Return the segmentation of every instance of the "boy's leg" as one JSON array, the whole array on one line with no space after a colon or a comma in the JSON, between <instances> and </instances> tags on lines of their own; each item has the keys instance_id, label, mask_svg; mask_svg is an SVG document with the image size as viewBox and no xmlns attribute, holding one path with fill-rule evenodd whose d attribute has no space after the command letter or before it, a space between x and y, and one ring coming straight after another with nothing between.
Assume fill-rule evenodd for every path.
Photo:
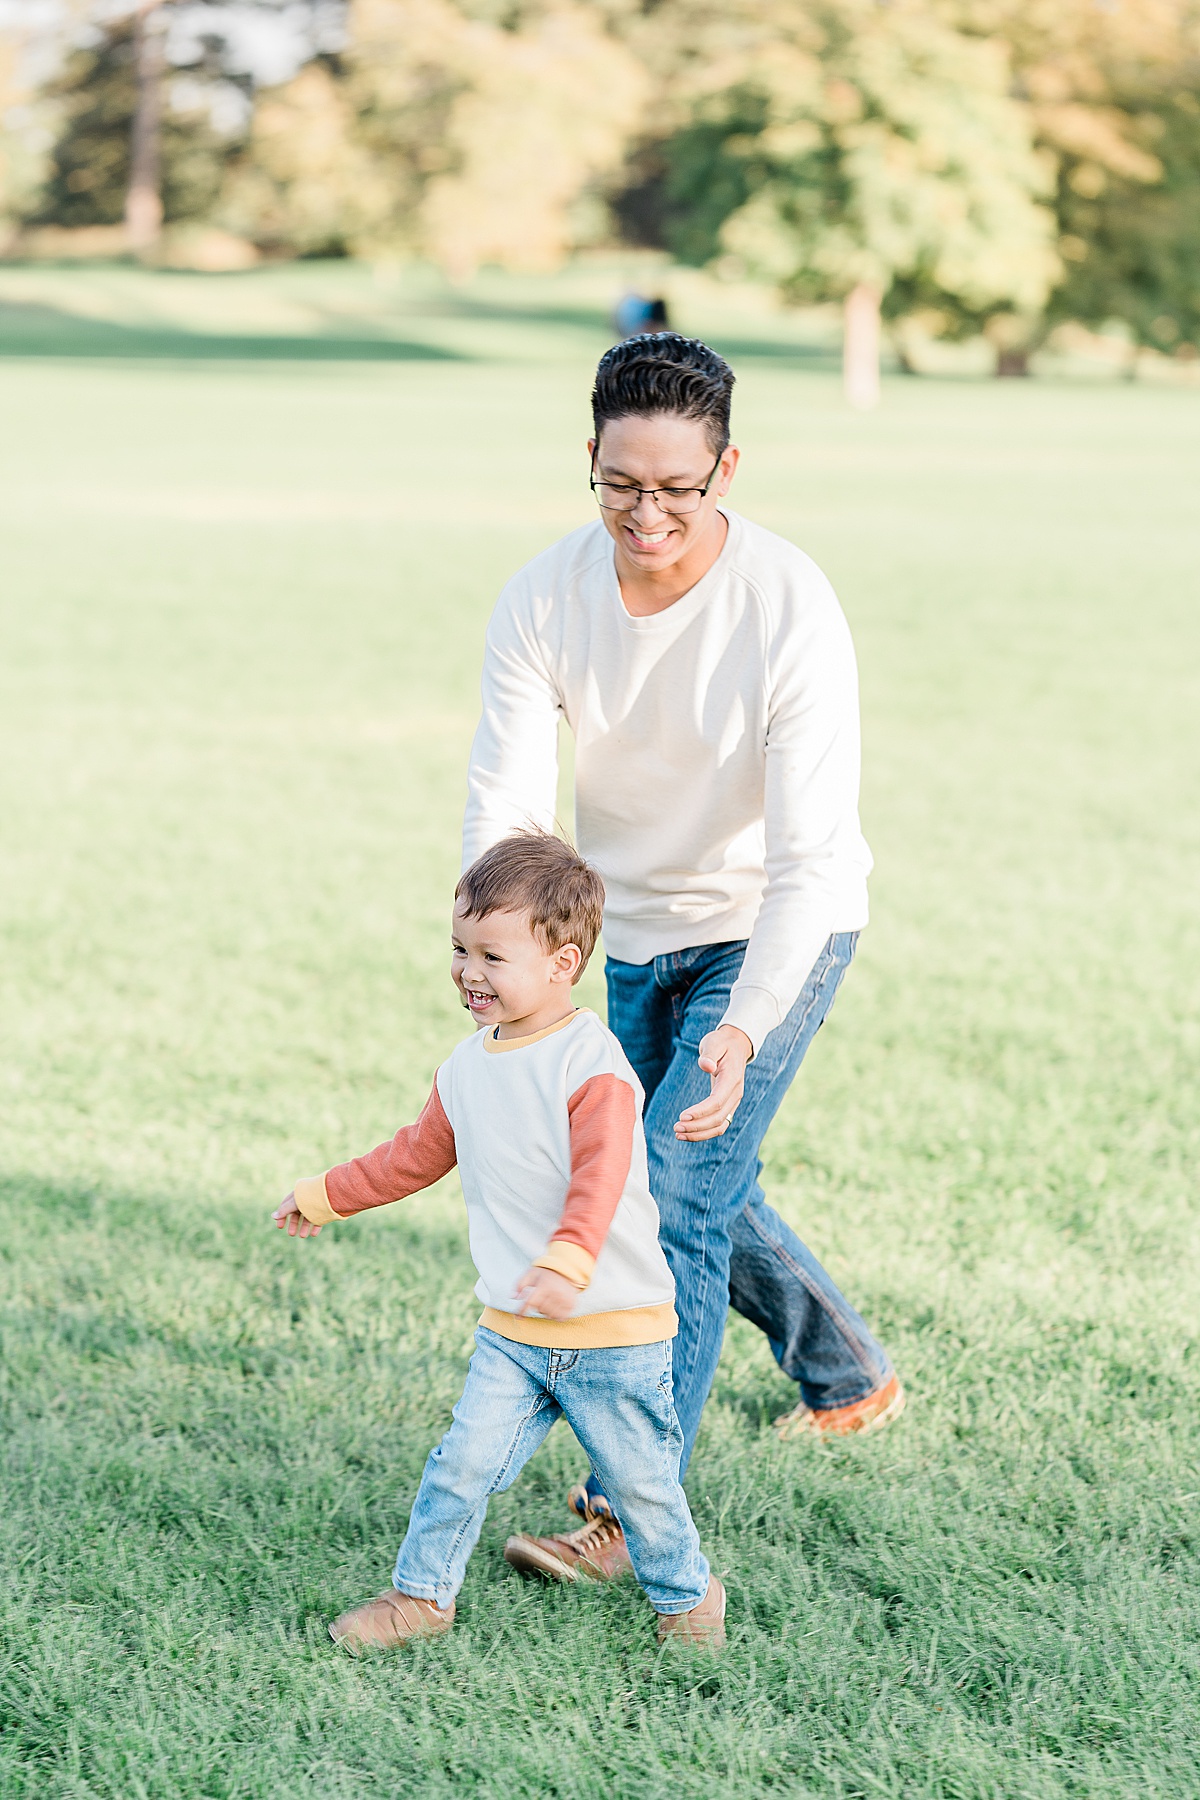
<instances>
[{"instance_id":1,"label":"boy's leg","mask_svg":"<svg viewBox=\"0 0 1200 1800\"><path fill-rule=\"evenodd\" d=\"M678 1475L683 1441L672 1398L672 1344L668 1341L649 1345L561 1352L562 1368L554 1387L555 1396L620 1519L636 1577L658 1614L679 1615L699 1607L709 1593L709 1571Z\"/></svg>"},{"instance_id":2,"label":"boy's leg","mask_svg":"<svg viewBox=\"0 0 1200 1800\"><path fill-rule=\"evenodd\" d=\"M699 1040L721 1021L744 954L744 944L708 946L655 960L660 988L671 981L669 996L675 1015L672 1056L647 1105L645 1116L651 1189L660 1210L662 1242L676 1279L680 1331L675 1347L675 1398L685 1441L683 1465L686 1469L719 1358L729 1300L763 1329L809 1404L825 1408L843 1407L877 1390L892 1378L888 1356L818 1262L765 1201L758 1183L761 1141L832 1001L855 947L855 933L831 937L788 1017L767 1039L747 1069L745 1095L727 1132L702 1144L679 1142L673 1124L683 1108L707 1096L710 1080L698 1067ZM612 1029L621 1037L619 1010Z\"/></svg>"},{"instance_id":3,"label":"boy's leg","mask_svg":"<svg viewBox=\"0 0 1200 1800\"><path fill-rule=\"evenodd\" d=\"M476 1347L450 1429L428 1458L393 1575L395 1589L447 1608L460 1588L468 1561L482 1528L490 1495L509 1487L561 1412L542 1379L550 1352L512 1343L481 1327L476 1331Z\"/></svg>"}]
</instances>

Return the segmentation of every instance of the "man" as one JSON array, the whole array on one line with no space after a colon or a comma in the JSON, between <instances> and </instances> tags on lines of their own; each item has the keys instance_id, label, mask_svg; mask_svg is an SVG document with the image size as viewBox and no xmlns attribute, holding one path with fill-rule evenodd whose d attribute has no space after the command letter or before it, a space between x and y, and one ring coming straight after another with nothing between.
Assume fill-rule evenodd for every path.
<instances>
[{"instance_id":1,"label":"man","mask_svg":"<svg viewBox=\"0 0 1200 1800\"><path fill-rule=\"evenodd\" d=\"M620 342L600 361L593 396L591 483L601 517L537 557L504 588L489 627L483 673L483 713L471 752L464 863L518 826L554 824L559 717L574 731L578 846L604 877L609 1022L643 1084L651 1185L678 1294L673 1386L687 1465L717 1365L729 1303L763 1330L782 1369L799 1383L799 1405L777 1423L783 1436L877 1429L897 1415L905 1398L885 1353L809 1251L766 1203L758 1181L762 1138L831 1004L867 918L866 879L872 862L858 824L859 736L856 664L847 626L828 581L796 547L722 507L739 460L728 434L733 372L704 344L664 331ZM620 1530L594 1476L570 1498L588 1523L556 1538L510 1541L509 1561L541 1573L611 1575L629 1566Z\"/></svg>"}]
</instances>

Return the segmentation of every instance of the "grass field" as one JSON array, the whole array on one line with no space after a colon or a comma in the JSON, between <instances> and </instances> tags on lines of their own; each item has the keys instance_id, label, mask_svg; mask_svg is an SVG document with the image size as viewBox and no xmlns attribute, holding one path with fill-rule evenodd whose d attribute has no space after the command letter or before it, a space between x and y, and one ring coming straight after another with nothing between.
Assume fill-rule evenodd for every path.
<instances>
[{"instance_id":1,"label":"grass field","mask_svg":"<svg viewBox=\"0 0 1200 1800\"><path fill-rule=\"evenodd\" d=\"M861 653L874 919L842 996L768 1141L768 1188L889 1344L912 1396L904 1421L878 1439L826 1450L776 1446L766 1424L790 1397L760 1337L734 1321L688 1484L703 1538L730 1591L731 1647L721 1663L655 1650L651 1612L633 1587L551 1594L520 1584L499 1553L515 1525L560 1528L580 1456L564 1426L491 1512L450 1640L362 1665L331 1652L324 1621L385 1583L423 1460L458 1392L477 1306L454 1186L306 1245L280 1239L267 1215L292 1179L375 1142L409 1116L463 1025L446 976L446 921L484 621L506 574L588 513L580 451L590 364L605 342L599 306L556 289L497 284L402 311L357 271L296 270L224 280L12 272L0 284L0 1208L4 1508L0 1509L0 1796L167 1800L394 1795L664 1800L765 1795L910 1800L1186 1799L1200 1790L1200 1264L1196 1180L1200 1127L1200 611L1200 396L1167 388L896 380L874 417L846 413L822 348L725 311L682 318L737 354L740 506L816 554L841 591Z\"/></svg>"}]
</instances>

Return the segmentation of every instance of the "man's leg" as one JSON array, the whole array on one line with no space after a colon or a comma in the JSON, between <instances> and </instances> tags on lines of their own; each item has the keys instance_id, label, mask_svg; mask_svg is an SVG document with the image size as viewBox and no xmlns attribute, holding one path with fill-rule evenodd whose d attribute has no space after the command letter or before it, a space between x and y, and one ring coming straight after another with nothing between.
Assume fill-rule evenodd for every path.
<instances>
[{"instance_id":1,"label":"man's leg","mask_svg":"<svg viewBox=\"0 0 1200 1800\"><path fill-rule=\"evenodd\" d=\"M854 950L854 934L831 937L788 1017L767 1039L747 1069L745 1094L727 1132L702 1144L680 1142L673 1132L680 1111L707 1096L710 1079L698 1068L699 1041L721 1021L744 951L743 944L708 946L657 961L672 966L677 1021L671 1060L645 1110L651 1186L661 1217L661 1240L676 1279L680 1331L675 1347L675 1399L685 1442L683 1464L686 1468L718 1362L729 1298L768 1335L776 1354L801 1385L805 1400L824 1409L847 1406L882 1387L892 1376L887 1356L822 1267L765 1201L758 1183L761 1141L836 993Z\"/></svg>"}]
</instances>

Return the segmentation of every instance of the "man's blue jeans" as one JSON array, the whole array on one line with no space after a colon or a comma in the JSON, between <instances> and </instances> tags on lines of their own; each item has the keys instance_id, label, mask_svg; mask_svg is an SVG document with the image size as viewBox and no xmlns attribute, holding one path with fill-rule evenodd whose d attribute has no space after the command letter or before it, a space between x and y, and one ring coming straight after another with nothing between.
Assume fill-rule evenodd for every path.
<instances>
[{"instance_id":1,"label":"man's blue jeans","mask_svg":"<svg viewBox=\"0 0 1200 1800\"><path fill-rule=\"evenodd\" d=\"M729 1304L764 1331L782 1371L798 1382L804 1402L822 1408L848 1404L877 1389L892 1374L888 1356L806 1246L766 1202L759 1182L762 1139L830 1007L856 947L857 932L830 937L794 1006L747 1067L744 1096L726 1133L703 1143L680 1142L672 1129L682 1109L707 1097L711 1080L697 1065L700 1040L720 1023L744 956L745 940L695 947L636 965L608 959L608 1020L645 1088L650 1186L661 1216L660 1238L676 1281L679 1328L674 1357L675 1400L684 1439L682 1469L686 1469L718 1363Z\"/></svg>"},{"instance_id":2,"label":"man's blue jeans","mask_svg":"<svg viewBox=\"0 0 1200 1800\"><path fill-rule=\"evenodd\" d=\"M631 1347L551 1350L516 1343L480 1326L464 1389L448 1432L428 1458L392 1578L395 1588L446 1607L460 1589L471 1553L480 1535L490 1495L509 1487L560 1416L566 1417L620 1516L634 1572L656 1611L668 1614L687 1612L702 1602L708 1590L709 1572L679 1479L682 1438L672 1400L672 1347L670 1340Z\"/></svg>"}]
</instances>

